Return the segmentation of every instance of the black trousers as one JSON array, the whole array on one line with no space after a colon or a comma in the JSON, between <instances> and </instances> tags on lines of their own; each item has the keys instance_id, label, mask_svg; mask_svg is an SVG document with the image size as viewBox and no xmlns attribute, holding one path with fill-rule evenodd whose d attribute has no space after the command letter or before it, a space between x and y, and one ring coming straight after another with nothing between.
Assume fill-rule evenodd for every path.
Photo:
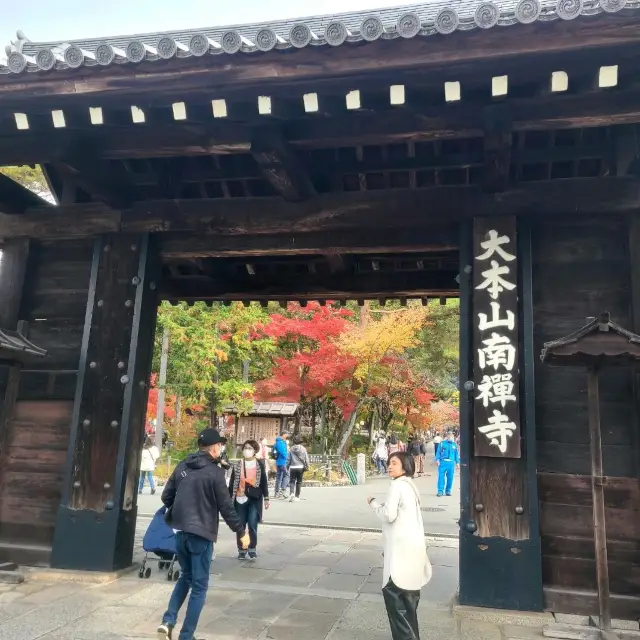
<instances>
[{"instance_id":1,"label":"black trousers","mask_svg":"<svg viewBox=\"0 0 640 640\"><path fill-rule=\"evenodd\" d=\"M417 616L417 609L420 598L420 591L409 591L401 589L395 585L391 579L382 590L390 625L393 640L419 640L419 632Z\"/></svg>"},{"instance_id":2,"label":"black trousers","mask_svg":"<svg viewBox=\"0 0 640 640\"><path fill-rule=\"evenodd\" d=\"M304 473L304 469L290 469L290 495L294 495L295 492L295 497L299 498L301 490L302 482Z\"/></svg>"}]
</instances>

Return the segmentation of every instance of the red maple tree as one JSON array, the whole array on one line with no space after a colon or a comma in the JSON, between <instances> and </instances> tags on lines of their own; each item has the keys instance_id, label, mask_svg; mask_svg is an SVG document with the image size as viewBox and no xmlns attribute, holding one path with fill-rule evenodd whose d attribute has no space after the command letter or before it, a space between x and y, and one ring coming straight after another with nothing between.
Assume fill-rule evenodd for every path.
<instances>
[{"instance_id":1,"label":"red maple tree","mask_svg":"<svg viewBox=\"0 0 640 640\"><path fill-rule=\"evenodd\" d=\"M158 409L158 402L159 390L157 387L157 375L152 373L150 387L148 395L147 408L146 413L147 421L151 421L156 418ZM175 410L176 396L165 393L164 414L164 418L175 418Z\"/></svg>"},{"instance_id":2,"label":"red maple tree","mask_svg":"<svg viewBox=\"0 0 640 640\"><path fill-rule=\"evenodd\" d=\"M329 303L324 306L311 301L305 308L295 302L288 305L286 314L272 314L269 322L260 328L264 334L276 340L283 355L275 358L271 376L256 385L256 395L261 399L304 402L331 394L336 403L345 410L350 403L350 381L357 363L356 359L340 350L334 340L343 333L352 312Z\"/></svg>"}]
</instances>

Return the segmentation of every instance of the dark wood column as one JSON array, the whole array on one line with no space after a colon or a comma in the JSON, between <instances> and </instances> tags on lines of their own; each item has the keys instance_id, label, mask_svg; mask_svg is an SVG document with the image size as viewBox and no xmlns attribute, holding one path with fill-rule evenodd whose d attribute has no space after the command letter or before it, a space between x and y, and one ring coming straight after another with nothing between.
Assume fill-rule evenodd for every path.
<instances>
[{"instance_id":1,"label":"dark wood column","mask_svg":"<svg viewBox=\"0 0 640 640\"><path fill-rule=\"evenodd\" d=\"M2 253L0 260L0 328L15 330L18 322L20 307L23 295L29 250L29 240L25 238L11 240L0 246ZM9 366L0 364L0 492L4 482L3 473L6 468L7 446L10 440L10 427L16 403L21 369L19 365ZM2 535L2 511L0 507L0 538Z\"/></svg>"},{"instance_id":2,"label":"dark wood column","mask_svg":"<svg viewBox=\"0 0 640 640\"><path fill-rule=\"evenodd\" d=\"M149 236L114 235L99 237L95 245L70 439L61 504L57 517L51 564L58 568L111 571L128 566L132 559L137 509L137 487L140 454L144 435L144 419L148 390L158 298L159 259Z\"/></svg>"},{"instance_id":3,"label":"dark wood column","mask_svg":"<svg viewBox=\"0 0 640 640\"><path fill-rule=\"evenodd\" d=\"M479 425L478 398L481 394L478 384L479 350L485 344L481 341L492 335L493 328L483 335L478 331L478 312L492 311L474 303L474 271L484 270L483 263L474 262L472 224L462 230L461 255L461 458L460 581L460 604L519 610L541 611L543 607L536 468L534 394L533 368L534 364L532 314L532 273L529 229L524 220L517 220L517 297L515 331L496 329L496 333L510 335L518 351L513 377L519 376L519 383L513 393L519 397L519 407L509 416L517 428L502 457L489 449L491 434L480 430L488 420ZM489 415L494 414L494 408L509 414L509 404L505 410L499 402L489 406ZM509 305L503 304L499 317L504 318ZM512 244L507 249L512 252L516 247ZM502 372L491 369L489 375Z\"/></svg>"}]
</instances>

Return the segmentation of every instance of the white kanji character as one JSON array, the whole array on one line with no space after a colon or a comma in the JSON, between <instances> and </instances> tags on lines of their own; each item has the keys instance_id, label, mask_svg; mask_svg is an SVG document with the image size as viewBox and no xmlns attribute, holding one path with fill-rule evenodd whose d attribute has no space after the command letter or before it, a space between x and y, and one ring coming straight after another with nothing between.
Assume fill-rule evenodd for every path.
<instances>
[{"instance_id":1,"label":"white kanji character","mask_svg":"<svg viewBox=\"0 0 640 640\"><path fill-rule=\"evenodd\" d=\"M478 290L486 289L492 299L497 300L500 293L506 290L510 291L516 288L516 285L505 280L502 276L510 274L510 269L507 265L500 266L496 260L491 260L491 269L480 273L485 280L475 288Z\"/></svg>"},{"instance_id":2,"label":"white kanji character","mask_svg":"<svg viewBox=\"0 0 640 640\"><path fill-rule=\"evenodd\" d=\"M496 374L492 376L484 375L481 382L478 386L480 393L475 399L482 401L485 408L489 407L489 402L494 403L500 403L504 409L508 401L516 401L516 396L513 394L514 384L512 380L512 374L509 373L505 374Z\"/></svg>"},{"instance_id":3,"label":"white kanji character","mask_svg":"<svg viewBox=\"0 0 640 640\"><path fill-rule=\"evenodd\" d=\"M497 254L504 260L508 262L515 260L515 256L505 251L501 246L510 243L510 238L507 236L498 236L498 232L495 230L488 231L489 239L480 243L481 248L486 252L476 257L476 260L485 260L491 257L492 255Z\"/></svg>"},{"instance_id":4,"label":"white kanji character","mask_svg":"<svg viewBox=\"0 0 640 640\"><path fill-rule=\"evenodd\" d=\"M515 314L511 311L506 311L506 318L500 319L500 304L497 302L491 302L492 316L491 322L487 320L488 314L478 313L479 321L479 327L480 331L501 327L505 327L512 331L515 326Z\"/></svg>"},{"instance_id":5,"label":"white kanji character","mask_svg":"<svg viewBox=\"0 0 640 640\"><path fill-rule=\"evenodd\" d=\"M516 430L516 426L514 422L510 421L508 417L497 410L493 410L493 417L488 418L489 424L477 428L479 432L487 436L490 440L490 444L498 447L499 451L504 454L507 449L507 441L513 434Z\"/></svg>"},{"instance_id":6,"label":"white kanji character","mask_svg":"<svg viewBox=\"0 0 640 640\"><path fill-rule=\"evenodd\" d=\"M493 367L496 372L500 366L503 366L508 371L512 370L515 363L516 349L511 343L508 337L502 336L496 333L492 333L490 338L482 341L483 347L478 349L479 363L480 369L484 370L487 367Z\"/></svg>"}]
</instances>

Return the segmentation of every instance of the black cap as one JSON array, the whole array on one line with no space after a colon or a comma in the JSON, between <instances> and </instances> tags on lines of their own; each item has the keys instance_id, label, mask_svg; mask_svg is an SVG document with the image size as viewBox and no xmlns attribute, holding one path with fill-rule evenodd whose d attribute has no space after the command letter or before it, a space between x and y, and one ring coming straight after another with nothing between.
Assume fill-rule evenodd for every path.
<instances>
[{"instance_id":1,"label":"black cap","mask_svg":"<svg viewBox=\"0 0 640 640\"><path fill-rule=\"evenodd\" d=\"M207 447L212 446L219 443L224 444L227 442L227 439L221 436L217 429L209 428L205 428L199 435L198 439L198 443L200 446Z\"/></svg>"}]
</instances>

